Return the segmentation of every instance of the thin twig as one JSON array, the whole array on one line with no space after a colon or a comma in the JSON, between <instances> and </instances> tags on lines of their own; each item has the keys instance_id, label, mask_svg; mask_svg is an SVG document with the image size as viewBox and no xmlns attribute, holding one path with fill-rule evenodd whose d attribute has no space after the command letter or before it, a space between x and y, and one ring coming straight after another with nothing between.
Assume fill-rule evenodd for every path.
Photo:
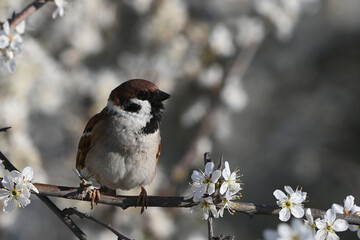
<instances>
[{"instance_id":1,"label":"thin twig","mask_svg":"<svg viewBox=\"0 0 360 240\"><path fill-rule=\"evenodd\" d=\"M3 127L5 128L0 128L0 132L5 132L12 127Z\"/></svg>"},{"instance_id":2,"label":"thin twig","mask_svg":"<svg viewBox=\"0 0 360 240\"><path fill-rule=\"evenodd\" d=\"M209 216L207 223L208 221L208 238L209 240L213 240L214 233L213 228L213 217L211 216Z\"/></svg>"},{"instance_id":3,"label":"thin twig","mask_svg":"<svg viewBox=\"0 0 360 240\"><path fill-rule=\"evenodd\" d=\"M76 215L82 219L86 218L108 229L112 232L117 236L119 240L131 240L120 233L108 224L94 217L87 214L83 213L79 211L75 208L65 208L63 211L63 213L69 216L72 215Z\"/></svg>"},{"instance_id":4,"label":"thin twig","mask_svg":"<svg viewBox=\"0 0 360 240\"><path fill-rule=\"evenodd\" d=\"M85 240L88 238L87 237L83 231L67 216L64 214L62 212L46 195L41 194L37 194L35 193L40 200L49 207L50 210L55 213L55 214L74 234L79 238L77 239ZM19 171L5 156L0 150L0 160L1 158L3 164L8 171L12 171L14 170Z\"/></svg>"},{"instance_id":5,"label":"thin twig","mask_svg":"<svg viewBox=\"0 0 360 240\"><path fill-rule=\"evenodd\" d=\"M10 21L10 29L14 29L18 24L24 20L29 16L40 8L48 2L49 1L42 1L36 0L38 1L34 1L27 6L23 11L18 14L15 15Z\"/></svg>"}]
</instances>

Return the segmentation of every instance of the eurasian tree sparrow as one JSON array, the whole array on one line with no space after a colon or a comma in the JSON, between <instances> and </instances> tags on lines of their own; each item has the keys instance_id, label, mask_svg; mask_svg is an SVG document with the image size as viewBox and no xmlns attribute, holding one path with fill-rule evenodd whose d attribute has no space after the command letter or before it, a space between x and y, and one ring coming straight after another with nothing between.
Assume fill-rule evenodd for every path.
<instances>
[{"instance_id":1,"label":"eurasian tree sparrow","mask_svg":"<svg viewBox=\"0 0 360 240\"><path fill-rule=\"evenodd\" d=\"M146 80L138 79L133 79L123 83L112 91L109 97L106 107L99 113L95 115L89 120L81 137L78 148L76 159L76 168L79 170L86 168L96 179L102 186L111 189L117 189L128 190L141 186L141 192L138 199L137 204L142 203L142 213L147 202L147 193L143 186L151 183L154 177L161 149L160 138L160 131L159 127L162 117L163 105L163 101L169 98L170 95L158 89L156 85ZM99 191L95 194L99 197Z\"/></svg>"}]
</instances>

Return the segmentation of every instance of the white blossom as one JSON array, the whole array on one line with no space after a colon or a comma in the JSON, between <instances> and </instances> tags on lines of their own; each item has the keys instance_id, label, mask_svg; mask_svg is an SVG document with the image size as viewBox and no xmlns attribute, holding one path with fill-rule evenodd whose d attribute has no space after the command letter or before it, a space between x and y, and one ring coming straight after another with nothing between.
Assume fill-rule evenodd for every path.
<instances>
[{"instance_id":1,"label":"white blossom","mask_svg":"<svg viewBox=\"0 0 360 240\"><path fill-rule=\"evenodd\" d=\"M360 226L358 225L349 225L349 229L352 231L356 231L357 233L358 238L360 239Z\"/></svg>"},{"instance_id":2,"label":"white blossom","mask_svg":"<svg viewBox=\"0 0 360 240\"><path fill-rule=\"evenodd\" d=\"M7 21L3 23L2 29L0 32L0 69L3 69L5 66L10 73L14 72L15 71L16 65L14 58L22 49L22 44L23 40L22 39L21 34L23 34L25 30L25 21L23 21L17 25L17 26L14 33L11 33L10 29L10 25L9 21Z\"/></svg>"},{"instance_id":3,"label":"white blossom","mask_svg":"<svg viewBox=\"0 0 360 240\"><path fill-rule=\"evenodd\" d=\"M225 167L222 172L222 175L224 179L224 181L221 186L220 189L220 194L224 195L225 194L226 195L226 199L231 199L231 195L233 195L240 191L241 190L241 186L239 182L239 177L237 174L238 171L231 172L229 165L229 164L226 160L225 163Z\"/></svg>"},{"instance_id":4,"label":"white blossom","mask_svg":"<svg viewBox=\"0 0 360 240\"><path fill-rule=\"evenodd\" d=\"M313 232L315 236L315 231L316 225L314 221L314 219L312 215L311 210L310 208L307 208L305 212L305 214L306 220L304 220L305 226L306 226L313 231Z\"/></svg>"},{"instance_id":5,"label":"white blossom","mask_svg":"<svg viewBox=\"0 0 360 240\"><path fill-rule=\"evenodd\" d=\"M359 207L355 204L354 203L354 197L351 195L348 195L344 201L344 206L342 206L338 204L334 203L332 206L332 209L336 212L334 213L347 214L355 214L356 212L360 212L360 207Z\"/></svg>"},{"instance_id":6,"label":"white blossom","mask_svg":"<svg viewBox=\"0 0 360 240\"><path fill-rule=\"evenodd\" d=\"M336 234L335 232L339 232L346 231L348 228L348 224L345 220L341 219L336 219L336 214L334 210L332 209L328 209L330 210L327 210L324 216L324 220L319 218L315 220L316 226L319 229L316 234L315 239L318 240L335 240L340 239Z\"/></svg>"},{"instance_id":7,"label":"white blossom","mask_svg":"<svg viewBox=\"0 0 360 240\"><path fill-rule=\"evenodd\" d=\"M214 170L214 162L208 162L205 166L205 172L199 171L194 170L191 177L193 181L191 185L192 185L192 195L184 199L193 198L193 201L198 204L192 209L194 210L200 208L204 211L203 219L207 219L209 216L209 212L212 212L213 216L217 218L223 216L225 209L227 209L229 213L233 215L235 211L234 209L237 203L235 201L236 199L240 199L241 195L239 192L241 189L241 184L237 181L239 181L239 177L237 174L238 171L231 172L228 162L226 160L224 171L218 170Z\"/></svg>"},{"instance_id":8,"label":"white blossom","mask_svg":"<svg viewBox=\"0 0 360 240\"><path fill-rule=\"evenodd\" d=\"M194 201L199 201L203 196L205 194L212 195L215 191L215 185L218 181L221 175L221 171L219 170L215 170L214 172L214 163L212 162L208 162L205 166L205 172L198 171L194 170L191 177L193 181L192 186L194 197Z\"/></svg>"},{"instance_id":9,"label":"white blossom","mask_svg":"<svg viewBox=\"0 0 360 240\"><path fill-rule=\"evenodd\" d=\"M221 198L223 205L219 210L218 213L220 217L223 217L224 210L227 209L230 214L233 215L235 211L234 210L233 208L236 203L233 202L233 200L238 199L240 199L240 196L236 195L233 195L228 197L222 198Z\"/></svg>"},{"instance_id":10,"label":"white blossom","mask_svg":"<svg viewBox=\"0 0 360 240\"><path fill-rule=\"evenodd\" d=\"M295 218L300 218L304 216L304 209L302 203L302 202L306 200L306 192L302 192L302 191L297 189L294 193L293 189L289 186L285 186L284 188L287 193L288 194L286 194L280 190L275 190L273 194L278 201L277 202L278 206L282 208L280 212L279 213L279 219L282 221L287 221L290 219L291 213Z\"/></svg>"},{"instance_id":11,"label":"white blossom","mask_svg":"<svg viewBox=\"0 0 360 240\"><path fill-rule=\"evenodd\" d=\"M263 234L264 238L264 240L295 240L293 239L302 240L313 240L314 238L314 234L310 229L306 227L302 221L298 219L293 219L290 225L285 223L278 224L277 231L270 229L266 229Z\"/></svg>"},{"instance_id":12,"label":"white blossom","mask_svg":"<svg viewBox=\"0 0 360 240\"><path fill-rule=\"evenodd\" d=\"M31 182L32 181L34 176L33 169L31 167L27 166L28 167L25 167L21 173L21 182L23 186L27 189L31 190L37 193L39 193L39 191L37 189Z\"/></svg>"},{"instance_id":13,"label":"white blossom","mask_svg":"<svg viewBox=\"0 0 360 240\"><path fill-rule=\"evenodd\" d=\"M194 211L198 210L200 208L203 212L203 219L206 220L209 218L210 212L211 212L214 218L218 218L219 215L215 205L214 205L212 197L208 196L209 197L197 199L199 200L199 204L191 208L193 209L190 210Z\"/></svg>"},{"instance_id":14,"label":"white blossom","mask_svg":"<svg viewBox=\"0 0 360 240\"><path fill-rule=\"evenodd\" d=\"M352 195L348 195L344 201L344 206L334 203L332 206L332 209L336 212L334 213L347 214L360 214L360 207L355 204L354 202L354 198ZM352 231L357 231L357 234L360 239L360 229L358 225L349 225L349 229Z\"/></svg>"},{"instance_id":15,"label":"white blossom","mask_svg":"<svg viewBox=\"0 0 360 240\"><path fill-rule=\"evenodd\" d=\"M2 185L3 187L0 191L0 200L4 199L4 203L3 212L9 212L13 210L18 206L23 207L27 206L31 202L29 198L31 194L30 189L37 193L39 192L31 182L33 178L33 171L31 167L26 167L22 173L15 170L11 171L9 174L5 175L2 181Z\"/></svg>"}]
</instances>

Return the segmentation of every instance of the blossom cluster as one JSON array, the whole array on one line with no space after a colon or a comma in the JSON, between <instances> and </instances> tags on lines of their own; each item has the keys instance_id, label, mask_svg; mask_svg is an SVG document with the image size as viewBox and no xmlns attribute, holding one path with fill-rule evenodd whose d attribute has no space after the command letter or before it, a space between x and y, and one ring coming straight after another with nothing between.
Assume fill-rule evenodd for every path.
<instances>
[{"instance_id":1,"label":"blossom cluster","mask_svg":"<svg viewBox=\"0 0 360 240\"><path fill-rule=\"evenodd\" d=\"M192 193L190 197L195 202L199 204L192 209L202 208L203 214L203 219L206 220L210 217L210 211L214 218L223 217L224 211L226 208L230 214L233 214L234 200L241 198L240 190L242 190L240 181L240 177L238 174L238 170L231 172L228 161L225 162L225 167L222 171L218 169L214 170L214 162L208 162L205 166L205 172L194 170L191 177L192 181L191 186Z\"/></svg>"},{"instance_id":2,"label":"blossom cluster","mask_svg":"<svg viewBox=\"0 0 360 240\"><path fill-rule=\"evenodd\" d=\"M304 216L304 210L302 202L303 203L306 199L307 192L302 192L302 190L296 189L295 191L289 186L285 186L284 189L287 194L280 190L275 190L273 194L277 200L277 202L278 206L282 208L279 214L279 219L282 221L287 221L290 219L291 213L295 218L300 218Z\"/></svg>"},{"instance_id":3,"label":"blossom cluster","mask_svg":"<svg viewBox=\"0 0 360 240\"><path fill-rule=\"evenodd\" d=\"M293 191L292 187L286 186L285 187L286 194L279 190L274 191L274 195L277 199L278 206L282 208L279 214L280 221L289 221L291 213L296 218L301 218L305 215L306 221L305 218L302 224L300 220L293 220L291 226L283 223L279 225L277 231L267 230L264 233L265 240L286 239L298 239L313 240L311 239L320 240L335 240L340 239L336 233L345 231L349 229L352 231L357 231L357 235L360 239L360 229L358 225L349 225L346 220L336 218L336 214L353 214L360 215L360 208L354 202L354 197L349 194L344 201L344 206L337 204L333 204L331 208L326 211L323 218L317 218L315 221L309 208L305 211L302 203L306 198L306 194L300 190Z\"/></svg>"},{"instance_id":4,"label":"blossom cluster","mask_svg":"<svg viewBox=\"0 0 360 240\"><path fill-rule=\"evenodd\" d=\"M23 43L22 35L25 31L25 21L23 21L15 27L15 31L11 31L10 26L10 21L6 21L1 25L0 32L0 70L5 68L11 73L15 72L16 67L15 56L21 52ZM52 17L55 18L58 16L63 17L65 12L64 7L68 4L68 0L54 0L56 7L55 11L53 12Z\"/></svg>"},{"instance_id":5,"label":"blossom cluster","mask_svg":"<svg viewBox=\"0 0 360 240\"><path fill-rule=\"evenodd\" d=\"M3 211L5 212L9 212L13 210L17 207L25 207L31 202L29 198L30 198L31 192L32 191L39 193L37 189L31 182L33 178L33 171L31 167L25 167L22 172L14 170L9 173L5 175L1 183L3 188L0 189L0 200L4 200L4 204Z\"/></svg>"},{"instance_id":6,"label":"blossom cluster","mask_svg":"<svg viewBox=\"0 0 360 240\"><path fill-rule=\"evenodd\" d=\"M2 29L0 31L0 70L6 67L9 72L14 72L16 67L16 64L14 59L17 54L21 52L22 48L22 43L23 41L21 35L24 33L25 29L25 21L23 21L16 27L14 32L11 31L9 21L5 21L2 25Z\"/></svg>"}]
</instances>

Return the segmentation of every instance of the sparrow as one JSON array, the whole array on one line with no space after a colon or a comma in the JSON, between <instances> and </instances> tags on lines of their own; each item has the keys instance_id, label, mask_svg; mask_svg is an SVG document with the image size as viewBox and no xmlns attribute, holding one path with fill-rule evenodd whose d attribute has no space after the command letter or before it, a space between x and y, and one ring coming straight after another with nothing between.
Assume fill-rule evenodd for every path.
<instances>
[{"instance_id":1,"label":"sparrow","mask_svg":"<svg viewBox=\"0 0 360 240\"><path fill-rule=\"evenodd\" d=\"M137 200L137 206L141 202L142 207L141 214L144 210L144 206L147 206L147 194L144 186L151 183L155 175L161 149L160 124L162 118L164 106L163 101L169 98L171 95L160 90L156 85L149 81L141 79L133 79L125 82L113 89L108 99L106 107L99 113L93 116L87 124L79 142L76 160L76 167L79 171L85 168L99 182L101 186L113 190L117 189L126 190L141 187L141 192ZM95 197L100 198L100 191L90 196L93 205Z\"/></svg>"}]
</instances>

